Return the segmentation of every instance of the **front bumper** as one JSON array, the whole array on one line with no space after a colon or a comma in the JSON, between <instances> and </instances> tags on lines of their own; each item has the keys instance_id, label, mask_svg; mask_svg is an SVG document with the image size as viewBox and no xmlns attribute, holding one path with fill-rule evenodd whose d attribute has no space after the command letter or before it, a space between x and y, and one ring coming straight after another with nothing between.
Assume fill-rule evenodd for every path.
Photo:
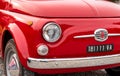
<instances>
[{"instance_id":1,"label":"front bumper","mask_svg":"<svg viewBox=\"0 0 120 76\"><path fill-rule=\"evenodd\" d=\"M120 54L115 54L117 55L110 55L102 56L92 57L78 58L66 58L52 59L42 59L28 58L27 63L28 67L38 69L58 69L73 68L78 68L89 67L100 66L105 65L116 64L120 63Z\"/></svg>"}]
</instances>

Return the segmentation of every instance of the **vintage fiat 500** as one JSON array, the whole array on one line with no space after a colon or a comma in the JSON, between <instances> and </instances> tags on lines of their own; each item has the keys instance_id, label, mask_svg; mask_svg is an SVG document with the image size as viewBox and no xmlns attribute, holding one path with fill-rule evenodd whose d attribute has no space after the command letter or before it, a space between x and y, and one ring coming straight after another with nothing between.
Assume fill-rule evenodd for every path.
<instances>
[{"instance_id":1,"label":"vintage fiat 500","mask_svg":"<svg viewBox=\"0 0 120 76\"><path fill-rule=\"evenodd\" d=\"M3 60L4 60L5 72L7 76L35 76L36 73L41 74L58 74L65 73L80 72L101 69L105 69L109 75L119 76L120 72L120 16L120 5L112 3L112 2L96 0L0 0L0 54Z\"/></svg>"}]
</instances>

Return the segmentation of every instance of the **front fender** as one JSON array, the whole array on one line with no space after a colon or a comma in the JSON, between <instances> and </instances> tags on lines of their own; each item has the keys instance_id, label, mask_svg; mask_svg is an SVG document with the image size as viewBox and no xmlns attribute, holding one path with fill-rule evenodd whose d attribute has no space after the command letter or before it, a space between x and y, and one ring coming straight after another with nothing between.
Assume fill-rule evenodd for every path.
<instances>
[{"instance_id":1,"label":"front fender","mask_svg":"<svg viewBox=\"0 0 120 76\"><path fill-rule=\"evenodd\" d=\"M13 38L15 42L18 55L19 58L21 63L23 66L27 66L26 62L28 55L29 57L28 48L27 41L24 35L24 34L20 28L16 23L12 23L8 25L8 29L7 30L11 33Z\"/></svg>"}]
</instances>

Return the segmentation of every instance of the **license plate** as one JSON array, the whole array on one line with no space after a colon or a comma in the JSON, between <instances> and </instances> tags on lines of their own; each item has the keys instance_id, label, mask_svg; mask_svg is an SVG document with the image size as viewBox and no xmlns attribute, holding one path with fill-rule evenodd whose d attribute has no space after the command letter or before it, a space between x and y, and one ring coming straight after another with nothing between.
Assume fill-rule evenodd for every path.
<instances>
[{"instance_id":1,"label":"license plate","mask_svg":"<svg viewBox=\"0 0 120 76\"><path fill-rule=\"evenodd\" d=\"M104 45L91 45L87 47L87 52L91 53L98 52L108 52L113 50L114 48L113 44L108 44Z\"/></svg>"}]
</instances>

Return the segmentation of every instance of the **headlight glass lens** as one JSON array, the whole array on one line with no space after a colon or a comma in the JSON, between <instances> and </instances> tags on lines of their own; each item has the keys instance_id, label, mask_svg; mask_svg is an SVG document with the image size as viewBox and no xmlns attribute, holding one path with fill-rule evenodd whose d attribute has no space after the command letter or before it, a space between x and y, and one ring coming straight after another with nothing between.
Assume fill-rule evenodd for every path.
<instances>
[{"instance_id":1,"label":"headlight glass lens","mask_svg":"<svg viewBox=\"0 0 120 76\"><path fill-rule=\"evenodd\" d=\"M51 22L52 23L47 23L43 28L43 36L46 41L51 42L55 42L60 38L61 34L61 29L59 25L55 23Z\"/></svg>"}]
</instances>

